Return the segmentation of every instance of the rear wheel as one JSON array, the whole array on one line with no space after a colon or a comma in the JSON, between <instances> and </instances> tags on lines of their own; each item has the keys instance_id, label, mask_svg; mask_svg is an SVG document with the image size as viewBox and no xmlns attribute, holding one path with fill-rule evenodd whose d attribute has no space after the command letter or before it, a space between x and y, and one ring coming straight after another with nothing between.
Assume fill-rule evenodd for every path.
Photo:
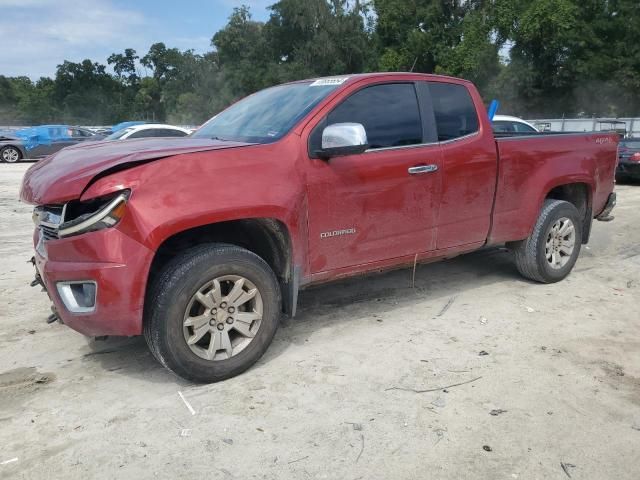
<instances>
[{"instance_id":1,"label":"rear wheel","mask_svg":"<svg viewBox=\"0 0 640 480\"><path fill-rule=\"evenodd\" d=\"M22 159L22 155L19 149L13 146L4 146L0 151L0 158L3 162L12 163L17 162Z\"/></svg>"},{"instance_id":2,"label":"rear wheel","mask_svg":"<svg viewBox=\"0 0 640 480\"><path fill-rule=\"evenodd\" d=\"M220 244L210 244L193 248L171 261L155 281L148 297L144 331L147 342L155 357L166 367L181 377L194 382L209 383L235 376L253 365L265 352L277 329L281 308L280 290L276 277L266 262L252 252L236 246Z\"/></svg>"},{"instance_id":3,"label":"rear wheel","mask_svg":"<svg viewBox=\"0 0 640 480\"><path fill-rule=\"evenodd\" d=\"M579 212L570 202L549 199L545 201L532 233L527 239L508 245L515 253L516 265L520 273L527 278L544 283L553 283L563 279L571 272L579 254L582 241L582 224Z\"/></svg>"}]
</instances>

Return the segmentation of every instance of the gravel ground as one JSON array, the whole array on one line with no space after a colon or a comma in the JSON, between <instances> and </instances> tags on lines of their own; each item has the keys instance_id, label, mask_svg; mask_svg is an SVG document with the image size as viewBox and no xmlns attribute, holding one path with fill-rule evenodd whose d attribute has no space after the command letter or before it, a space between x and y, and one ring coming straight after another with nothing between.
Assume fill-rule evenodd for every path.
<instances>
[{"instance_id":1,"label":"gravel ground","mask_svg":"<svg viewBox=\"0 0 640 480\"><path fill-rule=\"evenodd\" d=\"M614 223L595 222L592 239L569 278L556 285L539 285L520 279L505 249L489 249L441 263L418 266L413 289L410 270L403 270L317 288L301 293L300 316L283 324L267 354L246 374L215 385L196 386L177 379L157 365L140 337L93 343L62 325L45 325L49 307L46 295L28 285L34 274L27 260L31 255L31 207L18 203L18 188L27 164L0 164L0 259L0 322L0 478L168 478L204 476L214 479L281 478L374 479L451 478L638 479L640 463L640 185L620 185Z\"/></svg>"}]
</instances>

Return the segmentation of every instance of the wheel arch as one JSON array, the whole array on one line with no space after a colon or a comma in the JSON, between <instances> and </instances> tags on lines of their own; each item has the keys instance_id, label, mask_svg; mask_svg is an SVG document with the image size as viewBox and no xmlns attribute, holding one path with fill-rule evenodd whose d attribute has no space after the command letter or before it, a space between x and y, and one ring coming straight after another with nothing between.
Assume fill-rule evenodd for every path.
<instances>
[{"instance_id":1,"label":"wheel arch","mask_svg":"<svg viewBox=\"0 0 640 480\"><path fill-rule=\"evenodd\" d=\"M177 232L163 240L156 250L148 272L147 285L147 293L156 277L169 260L179 253L194 246L206 243L223 243L237 245L250 251L264 259L274 272L281 286L283 302L282 308L284 313L291 316L295 314L299 281L299 270L294 266L293 246L290 230L284 222L274 218L244 218L217 222L193 227Z\"/></svg>"},{"instance_id":2,"label":"wheel arch","mask_svg":"<svg viewBox=\"0 0 640 480\"><path fill-rule=\"evenodd\" d=\"M592 212L593 190L591 184L583 181L575 181L577 182L562 183L549 188L541 202L541 207L545 200L550 199L561 200L566 201L574 205L580 214L582 221L582 244L588 243L590 235L593 217Z\"/></svg>"}]
</instances>

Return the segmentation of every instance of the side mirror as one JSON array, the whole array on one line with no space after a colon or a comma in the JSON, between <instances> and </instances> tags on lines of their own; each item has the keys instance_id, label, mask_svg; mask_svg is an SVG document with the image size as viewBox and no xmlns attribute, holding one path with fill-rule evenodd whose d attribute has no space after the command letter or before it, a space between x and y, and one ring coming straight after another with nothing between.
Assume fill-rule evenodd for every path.
<instances>
[{"instance_id":1,"label":"side mirror","mask_svg":"<svg viewBox=\"0 0 640 480\"><path fill-rule=\"evenodd\" d=\"M315 153L321 158L328 159L332 157L363 153L368 149L368 144L366 132L363 125L358 123L338 123L327 126L323 131L322 136L322 148Z\"/></svg>"}]
</instances>

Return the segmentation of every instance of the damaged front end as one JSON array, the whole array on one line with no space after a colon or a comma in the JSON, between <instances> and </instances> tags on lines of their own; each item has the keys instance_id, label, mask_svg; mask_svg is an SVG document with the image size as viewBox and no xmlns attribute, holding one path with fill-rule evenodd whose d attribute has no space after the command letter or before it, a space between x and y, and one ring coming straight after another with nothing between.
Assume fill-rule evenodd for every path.
<instances>
[{"instance_id":1,"label":"damaged front end","mask_svg":"<svg viewBox=\"0 0 640 480\"><path fill-rule=\"evenodd\" d=\"M36 206L32 216L36 229L36 241L35 246L36 254L44 261L48 260L47 243L57 240L113 227L119 223L126 211L126 206L131 191L127 189L87 201L71 201L61 205ZM97 283L94 279L74 279L55 282L55 293L64 306L66 310L72 314L84 314L91 313L96 309ZM39 263L35 256L30 259L36 270L36 276L30 285L35 286L40 285L53 302L52 294L49 290L38 267ZM52 323L58 320L63 322L56 308L52 306L52 313L46 323Z\"/></svg>"}]
</instances>

